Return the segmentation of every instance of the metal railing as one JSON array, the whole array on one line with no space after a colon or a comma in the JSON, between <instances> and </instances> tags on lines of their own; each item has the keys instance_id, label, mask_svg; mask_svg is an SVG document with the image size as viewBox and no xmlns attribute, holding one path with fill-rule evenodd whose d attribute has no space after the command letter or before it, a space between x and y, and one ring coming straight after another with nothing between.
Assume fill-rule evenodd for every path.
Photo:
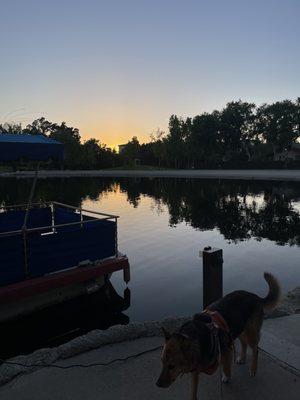
<instances>
[{"instance_id":1,"label":"metal railing","mask_svg":"<svg viewBox=\"0 0 300 400\"><path fill-rule=\"evenodd\" d=\"M33 209L37 206L43 206L38 208L44 208L48 206L54 206L56 205L61 207L68 208L73 210L78 211L81 217L80 221L73 222L61 224L57 224L53 223L49 225L41 227L31 228L26 228L13 231L9 231L0 233L0 236L15 235L21 234L25 231L29 233L31 232L46 231L57 228L70 226L81 225L92 222L95 222L95 219L85 220L82 219L83 215L83 212L89 213L97 215L103 216L103 218L97 218L97 220L109 220L114 219L117 225L117 220L120 216L110 214L102 213L92 210L84 209L80 207L71 206L63 203L52 201L53 202L37 203L32 203L29 209ZM18 209L22 208L26 209L27 205L26 204L17 205L2 207L3 210L10 209ZM53 207L52 212L52 217L55 211L55 207Z\"/></svg>"},{"instance_id":2,"label":"metal railing","mask_svg":"<svg viewBox=\"0 0 300 400\"><path fill-rule=\"evenodd\" d=\"M28 247L28 235L31 233L38 233L51 232L55 234L59 228L77 226L81 228L86 224L90 224L92 222L110 220L114 220L115 224L115 257L119 256L118 255L117 224L119 216L100 212L79 207L77 207L54 201L51 202L35 203L30 204L29 210L36 208L42 208L51 207L51 218L52 224L44 226L32 228L28 228L24 226L20 229L12 231L1 232L0 237L17 236L22 235L24 247L24 265L26 276L29 276ZM56 206L74 211L80 215L80 220L78 221L59 224L55 224L55 208ZM14 209L23 209L28 211L28 204L1 207L3 211ZM97 217L89 217L92 219L82 219L90 216L82 214L87 213L93 214Z\"/></svg>"}]
</instances>

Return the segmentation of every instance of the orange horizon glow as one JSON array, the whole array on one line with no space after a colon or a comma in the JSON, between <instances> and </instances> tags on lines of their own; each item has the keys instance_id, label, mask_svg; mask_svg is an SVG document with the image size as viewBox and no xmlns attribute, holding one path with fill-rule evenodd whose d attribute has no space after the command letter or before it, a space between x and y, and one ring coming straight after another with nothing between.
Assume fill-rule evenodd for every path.
<instances>
[{"instance_id":1,"label":"orange horizon glow","mask_svg":"<svg viewBox=\"0 0 300 400\"><path fill-rule=\"evenodd\" d=\"M81 142L83 143L88 140L92 138L99 140L100 143L104 144L109 148L113 150L119 151L119 145L122 145L127 143L131 140L133 136L136 136L141 144L146 143L150 141L150 137L146 135L128 134L123 134L119 136L119 141L118 139L113 142L111 139L113 135L106 134L108 135L104 135L96 132L95 134L91 133L90 135L85 135L81 134Z\"/></svg>"},{"instance_id":2,"label":"orange horizon glow","mask_svg":"<svg viewBox=\"0 0 300 400\"><path fill-rule=\"evenodd\" d=\"M163 129L162 125L167 125L168 121L168 114L159 119L149 115L148 118L144 118L140 113L139 118L134 115L134 110L130 110L129 115L124 117L121 112L116 110L115 113L108 112L101 118L98 117L99 113L95 110L80 109L76 108L64 115L63 112L57 113L53 112L43 113L28 112L29 116L25 116L26 112L22 110L21 112L17 113L12 112L10 119L0 119L0 124L8 123L13 124L20 124L24 128L35 120L42 118L58 124L65 122L69 127L78 128L82 143L92 138L97 139L101 143L112 149L118 150L118 146L127 143L136 135L140 143L148 143L151 139L150 135L154 133L159 129ZM120 116L117 120L115 114Z\"/></svg>"},{"instance_id":3,"label":"orange horizon glow","mask_svg":"<svg viewBox=\"0 0 300 400\"><path fill-rule=\"evenodd\" d=\"M82 142L83 142L91 138L94 138L100 141L100 143L105 144L108 148L115 149L118 153L118 146L124 144L128 143L135 135L141 144L150 142L151 138L150 137L151 133L155 132L157 128L151 128L146 126L140 125L133 126L133 124L126 124L125 122L122 128L122 122L118 123L110 124L106 124L102 122L101 125L91 124L84 125L80 126L73 125L70 123L71 126L78 127L81 136Z\"/></svg>"}]
</instances>

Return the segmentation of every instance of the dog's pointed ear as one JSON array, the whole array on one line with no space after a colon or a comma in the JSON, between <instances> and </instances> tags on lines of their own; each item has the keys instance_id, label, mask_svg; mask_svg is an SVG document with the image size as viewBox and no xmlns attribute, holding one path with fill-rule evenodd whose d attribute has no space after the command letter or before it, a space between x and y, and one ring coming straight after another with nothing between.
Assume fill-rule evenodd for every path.
<instances>
[{"instance_id":1,"label":"dog's pointed ear","mask_svg":"<svg viewBox=\"0 0 300 400\"><path fill-rule=\"evenodd\" d=\"M171 338L171 334L163 327L161 327L161 329L165 338L166 341L170 339Z\"/></svg>"}]
</instances>

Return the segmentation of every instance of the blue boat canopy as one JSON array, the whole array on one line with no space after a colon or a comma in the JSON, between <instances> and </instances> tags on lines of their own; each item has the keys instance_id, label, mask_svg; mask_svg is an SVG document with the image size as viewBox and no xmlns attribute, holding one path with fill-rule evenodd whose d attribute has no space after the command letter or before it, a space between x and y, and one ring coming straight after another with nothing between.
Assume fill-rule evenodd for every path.
<instances>
[{"instance_id":1,"label":"blue boat canopy","mask_svg":"<svg viewBox=\"0 0 300 400\"><path fill-rule=\"evenodd\" d=\"M20 160L33 161L40 161L57 160L59 161L64 159L64 145L56 140L40 135L18 134L0 134L0 162L16 161Z\"/></svg>"}]
</instances>

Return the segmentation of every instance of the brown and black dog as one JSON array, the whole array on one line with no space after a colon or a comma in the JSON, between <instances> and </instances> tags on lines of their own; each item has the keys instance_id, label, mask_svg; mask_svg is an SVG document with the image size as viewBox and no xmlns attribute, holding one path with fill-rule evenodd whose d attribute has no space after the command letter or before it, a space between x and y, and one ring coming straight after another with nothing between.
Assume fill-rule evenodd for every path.
<instances>
[{"instance_id":1,"label":"brown and black dog","mask_svg":"<svg viewBox=\"0 0 300 400\"><path fill-rule=\"evenodd\" d=\"M163 366L161 374L156 385L163 388L169 387L180 374L191 373L192 379L192 385L191 400L197 400L198 377L201 372L209 374L214 373L218 367L219 361L222 365L223 373L223 382L228 383L231 377L231 368L233 356L233 341L238 337L241 343L241 353L237 361L238 365L246 362L247 344L252 349L252 357L250 367L250 375L255 376L257 370L258 350L258 345L260 337L260 332L264 316L264 310L273 310L280 301L281 293L280 286L276 278L268 272L263 275L268 284L269 292L265 299L246 291L235 291L225 296L212 304L203 312L195 315L192 320L182 325L178 332L171 334L164 330L165 342L161 357Z\"/></svg>"}]
</instances>

